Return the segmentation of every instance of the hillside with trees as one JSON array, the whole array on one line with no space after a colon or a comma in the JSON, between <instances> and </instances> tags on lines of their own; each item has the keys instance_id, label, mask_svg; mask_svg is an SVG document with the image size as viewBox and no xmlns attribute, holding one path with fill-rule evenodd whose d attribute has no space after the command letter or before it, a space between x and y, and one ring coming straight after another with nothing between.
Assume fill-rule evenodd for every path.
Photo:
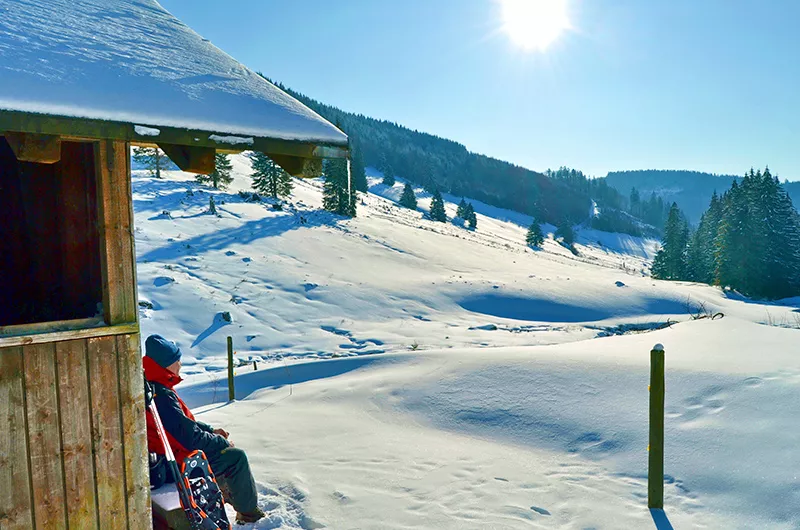
<instances>
[{"instance_id":1,"label":"hillside with trees","mask_svg":"<svg viewBox=\"0 0 800 530\"><path fill-rule=\"evenodd\" d=\"M748 296L770 299L784 298L800 294L800 217L787 192L767 168L764 172L750 170L741 181L734 180L729 190L720 197L714 194L694 233L690 233L688 224L674 203L671 208L665 230L662 248L656 256L652 269L653 278L698 281L732 288Z\"/></svg>"},{"instance_id":2,"label":"hillside with trees","mask_svg":"<svg viewBox=\"0 0 800 530\"><path fill-rule=\"evenodd\" d=\"M648 198L654 195L662 200L667 210L674 201L684 213L691 224L696 225L705 211L714 193L721 194L724 190L729 189L734 180L741 182L742 176L726 175L719 175L694 171L674 170L638 170L634 171L619 171L609 172L605 179L607 185L626 195L630 194L633 188L641 198ZM794 204L800 204L800 182L784 182L784 186Z\"/></svg>"},{"instance_id":3,"label":"hillside with trees","mask_svg":"<svg viewBox=\"0 0 800 530\"><path fill-rule=\"evenodd\" d=\"M354 157L363 165L375 167L384 173L388 185L396 177L400 177L423 187L431 193L438 191L472 198L494 206L510 209L535 216L542 221L556 225L583 223L589 220L593 202L603 210L626 209L627 197L608 185L601 179L590 179L579 171L563 168L545 173L536 172L498 159L471 152L463 145L451 140L407 128L395 123L344 111L336 107L319 102L280 84L274 83L346 132L350 138Z\"/></svg>"}]
</instances>

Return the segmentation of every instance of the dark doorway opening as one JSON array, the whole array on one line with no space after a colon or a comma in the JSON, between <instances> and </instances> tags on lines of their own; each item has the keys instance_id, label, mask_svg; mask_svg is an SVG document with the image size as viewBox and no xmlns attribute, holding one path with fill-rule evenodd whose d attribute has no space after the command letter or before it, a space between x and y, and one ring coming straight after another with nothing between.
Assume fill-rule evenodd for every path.
<instances>
[{"instance_id":1,"label":"dark doorway opening","mask_svg":"<svg viewBox=\"0 0 800 530\"><path fill-rule=\"evenodd\" d=\"M102 289L95 158L95 143L62 141L60 161L54 164L19 162L4 137L0 136L0 326L38 323L89 318L102 315Z\"/></svg>"}]
</instances>

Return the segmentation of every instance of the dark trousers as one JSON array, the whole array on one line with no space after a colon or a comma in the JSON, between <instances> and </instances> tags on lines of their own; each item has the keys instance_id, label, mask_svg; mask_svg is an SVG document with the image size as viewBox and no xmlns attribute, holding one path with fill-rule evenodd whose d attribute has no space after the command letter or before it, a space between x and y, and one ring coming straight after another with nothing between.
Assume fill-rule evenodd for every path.
<instances>
[{"instance_id":1,"label":"dark trousers","mask_svg":"<svg viewBox=\"0 0 800 530\"><path fill-rule=\"evenodd\" d=\"M220 487L226 502L230 503L238 513L253 513L257 507L257 491L245 452L240 448L229 447L214 455L208 457L211 468Z\"/></svg>"}]
</instances>

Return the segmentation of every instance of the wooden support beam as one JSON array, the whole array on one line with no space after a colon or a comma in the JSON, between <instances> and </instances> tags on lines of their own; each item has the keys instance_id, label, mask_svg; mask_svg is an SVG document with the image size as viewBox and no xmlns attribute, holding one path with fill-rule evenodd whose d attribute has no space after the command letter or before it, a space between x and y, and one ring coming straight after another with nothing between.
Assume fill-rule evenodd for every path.
<instances>
[{"instance_id":1,"label":"wooden support beam","mask_svg":"<svg viewBox=\"0 0 800 530\"><path fill-rule=\"evenodd\" d=\"M209 147L189 146L173 144L159 143L158 145L179 168L184 171L200 174L208 174L214 171L215 167L215 163L214 159L215 149Z\"/></svg>"},{"instance_id":2,"label":"wooden support beam","mask_svg":"<svg viewBox=\"0 0 800 530\"><path fill-rule=\"evenodd\" d=\"M322 172L322 162L320 159L300 157L269 153L264 153L289 174L295 177L302 178L315 178L321 176Z\"/></svg>"},{"instance_id":3,"label":"wooden support beam","mask_svg":"<svg viewBox=\"0 0 800 530\"><path fill-rule=\"evenodd\" d=\"M136 322L138 317L136 286L132 204L131 199L130 160L128 143L115 141L99 142L95 154L95 166L97 175L99 218L101 234L101 275L103 282L103 303L105 322L110 325Z\"/></svg>"},{"instance_id":4,"label":"wooden support beam","mask_svg":"<svg viewBox=\"0 0 800 530\"><path fill-rule=\"evenodd\" d=\"M6 131L3 135L8 142L16 157L21 162L32 162L50 164L60 161L61 157L61 141L59 136L54 135L23 133Z\"/></svg>"}]
</instances>

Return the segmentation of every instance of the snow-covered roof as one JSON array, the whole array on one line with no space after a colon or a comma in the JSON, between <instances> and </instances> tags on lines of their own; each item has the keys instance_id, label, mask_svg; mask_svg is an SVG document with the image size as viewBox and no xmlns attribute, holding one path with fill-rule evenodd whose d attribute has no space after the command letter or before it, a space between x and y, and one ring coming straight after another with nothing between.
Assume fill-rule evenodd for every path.
<instances>
[{"instance_id":1,"label":"snow-covered roof","mask_svg":"<svg viewBox=\"0 0 800 530\"><path fill-rule=\"evenodd\" d=\"M345 146L348 140L343 133L311 110L229 56L173 16L153 0L3 0L0 8L0 110L102 120L143 126L154 135L157 127L170 127L230 135L285 140L336 146Z\"/></svg>"}]
</instances>

